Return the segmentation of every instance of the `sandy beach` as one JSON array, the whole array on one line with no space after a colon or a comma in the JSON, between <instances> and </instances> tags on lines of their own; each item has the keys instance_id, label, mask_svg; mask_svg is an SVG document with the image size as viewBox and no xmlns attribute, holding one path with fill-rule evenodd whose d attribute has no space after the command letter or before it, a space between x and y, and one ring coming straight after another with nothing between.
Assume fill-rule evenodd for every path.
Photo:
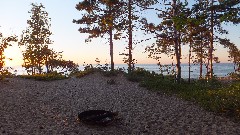
<instances>
[{"instance_id":1,"label":"sandy beach","mask_svg":"<svg viewBox=\"0 0 240 135\"><path fill-rule=\"evenodd\" d=\"M174 96L168 96L158 92L154 92L147 90L143 87L139 87L137 83L127 81L123 75L119 75L111 78L102 76L99 72L80 78L72 78L63 80L51 81L42 81L28 80L20 78L9 78L7 82L0 82L0 135L37 135L93 135L152 135L181 134L224 135L236 135L240 134L240 124L232 121L224 117L219 116L205 110L195 104L178 98ZM103 109L118 112L118 120L106 127L91 126L83 124L81 121L77 120L77 114L89 109ZM109 79L114 79L116 84L111 85L107 83Z\"/></svg>"}]
</instances>

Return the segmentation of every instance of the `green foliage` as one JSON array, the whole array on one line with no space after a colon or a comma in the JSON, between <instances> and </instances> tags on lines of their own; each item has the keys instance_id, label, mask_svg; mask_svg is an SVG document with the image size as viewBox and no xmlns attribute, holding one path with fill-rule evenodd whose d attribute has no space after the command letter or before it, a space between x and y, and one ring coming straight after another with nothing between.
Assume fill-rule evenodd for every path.
<instances>
[{"instance_id":1,"label":"green foliage","mask_svg":"<svg viewBox=\"0 0 240 135\"><path fill-rule=\"evenodd\" d=\"M185 90L182 90L177 94L181 97L185 99L193 101L198 103L206 109L217 113L221 113L231 117L233 117L237 119L240 119L240 111L239 113L240 107L240 82L225 86L221 85L221 87L213 84L203 85L205 84L201 82L201 83L194 84L187 86Z\"/></svg>"},{"instance_id":2,"label":"green foliage","mask_svg":"<svg viewBox=\"0 0 240 135\"><path fill-rule=\"evenodd\" d=\"M87 65L82 65L84 66L84 70L82 71L77 71L79 70L71 72L69 76L73 77L80 78L93 73L100 70L101 69L92 66L92 64L85 64Z\"/></svg>"},{"instance_id":3,"label":"green foliage","mask_svg":"<svg viewBox=\"0 0 240 135\"><path fill-rule=\"evenodd\" d=\"M55 70L55 72L52 72L44 74L27 75L19 75L19 77L27 79L32 79L40 81L49 81L58 80L65 79L69 78L65 76L59 73L58 74Z\"/></svg>"},{"instance_id":4,"label":"green foliage","mask_svg":"<svg viewBox=\"0 0 240 135\"><path fill-rule=\"evenodd\" d=\"M130 81L135 82L139 82L143 80L143 79L149 77L147 76L151 75L151 73L143 68L137 68L131 72L127 74L126 75L127 79Z\"/></svg>"},{"instance_id":5,"label":"green foliage","mask_svg":"<svg viewBox=\"0 0 240 135\"><path fill-rule=\"evenodd\" d=\"M231 86L221 88L216 90L207 90L205 94L205 95L208 100L205 101L200 103L201 104L207 108L211 110L216 112L228 114L226 115L230 116L234 116L240 119L240 82L237 83L229 85Z\"/></svg>"}]
</instances>

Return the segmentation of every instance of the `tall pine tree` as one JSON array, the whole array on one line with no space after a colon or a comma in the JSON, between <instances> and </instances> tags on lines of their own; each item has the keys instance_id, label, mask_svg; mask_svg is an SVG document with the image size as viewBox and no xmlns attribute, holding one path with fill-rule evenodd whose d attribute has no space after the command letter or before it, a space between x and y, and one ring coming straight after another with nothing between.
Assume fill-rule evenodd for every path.
<instances>
[{"instance_id":1,"label":"tall pine tree","mask_svg":"<svg viewBox=\"0 0 240 135\"><path fill-rule=\"evenodd\" d=\"M103 37L105 36L103 35L109 35L108 39L110 48L111 66L111 70L113 71L114 70L113 49L113 39L118 39L121 34L122 26L124 20L121 16L123 11L123 3L119 0L85 0L81 2L80 2L76 5L76 9L80 11L81 11L82 14L81 19L75 20L73 20L73 23L80 24L79 32L82 33L89 33L89 38L85 41L91 41L92 38Z\"/></svg>"}]
</instances>

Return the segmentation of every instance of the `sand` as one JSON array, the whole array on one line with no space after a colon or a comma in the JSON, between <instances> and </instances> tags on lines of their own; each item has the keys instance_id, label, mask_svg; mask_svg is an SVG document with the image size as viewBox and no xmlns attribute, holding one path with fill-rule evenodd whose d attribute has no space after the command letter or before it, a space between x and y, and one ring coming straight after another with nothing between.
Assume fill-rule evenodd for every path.
<instances>
[{"instance_id":1,"label":"sand","mask_svg":"<svg viewBox=\"0 0 240 135\"><path fill-rule=\"evenodd\" d=\"M102 76L99 72L79 79L75 78L47 82L41 81L30 80L19 78L10 78L8 82L0 82L0 135L27 135L31 134L48 135L109 135L154 135L177 134L208 134L219 135L223 134L230 135L240 134L240 124L232 121L226 118L207 111L195 104L181 99L174 96L165 95L159 92L153 92L141 87L136 83L127 81L123 75L119 75L111 78ZM117 111L119 119L110 125L105 127L92 126L86 125L77 119L77 114L88 109L103 109L113 111ZM111 85L107 83L109 79L114 79L117 84Z\"/></svg>"}]
</instances>

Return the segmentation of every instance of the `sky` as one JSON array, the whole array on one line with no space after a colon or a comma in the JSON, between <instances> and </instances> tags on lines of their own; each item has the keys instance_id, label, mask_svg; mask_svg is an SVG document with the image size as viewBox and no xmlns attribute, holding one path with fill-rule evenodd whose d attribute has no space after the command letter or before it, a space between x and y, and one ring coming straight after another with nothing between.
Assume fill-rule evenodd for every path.
<instances>
[{"instance_id":1,"label":"sky","mask_svg":"<svg viewBox=\"0 0 240 135\"><path fill-rule=\"evenodd\" d=\"M88 36L88 34L81 33L78 31L79 25L72 23L73 19L81 19L81 12L75 9L76 4L82 0L0 0L0 32L2 32L4 36L14 35L20 36L23 30L25 30L27 26L27 20L30 19L30 13L28 13L31 9L31 3L42 3L45 7L45 11L49 12L49 16L51 19L51 26L50 30L54 33L50 38L55 42L48 47L55 49L53 50L58 51L63 51L63 58L66 60L72 60L76 63L81 64L85 63L92 64L96 64L95 59L98 58L103 63L110 63L109 46L106 39L94 39L89 43L85 43L85 40ZM133 56L137 61L138 64L155 64L158 62L156 60L149 58L147 53L143 53L146 46L153 43L149 41L138 45L134 46ZM14 59L12 61L6 60L6 66L14 66L23 64L21 51L24 51L18 47L17 43L13 46L8 48L5 52L5 57ZM123 40L118 41L114 41L114 58L115 64L122 64L123 56L118 54L125 52L125 47L127 47L127 42ZM230 34L225 37L227 37L240 48L240 30L239 26L229 25L224 27L229 30ZM219 50L215 53L220 57L220 62L227 62L227 49L223 49L218 46L214 46ZM135 31L134 34L135 34L134 39L140 40L146 38L140 31ZM157 22L156 14L147 11L146 15L153 21ZM166 56L162 56L161 63L167 64L173 62ZM183 47L183 52L187 52L188 47ZM183 59L181 63L187 63L187 60ZM156 20L152 19L156 17Z\"/></svg>"}]
</instances>

